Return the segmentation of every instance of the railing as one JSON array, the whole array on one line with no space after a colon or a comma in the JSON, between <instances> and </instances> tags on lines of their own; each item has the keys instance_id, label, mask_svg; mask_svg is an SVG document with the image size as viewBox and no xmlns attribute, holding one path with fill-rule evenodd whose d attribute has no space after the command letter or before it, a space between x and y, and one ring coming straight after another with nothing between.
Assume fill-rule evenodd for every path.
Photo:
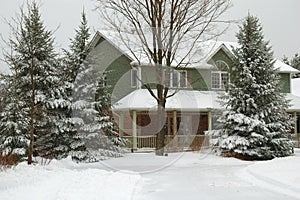
<instances>
[{"instance_id":1,"label":"railing","mask_svg":"<svg viewBox=\"0 0 300 200\"><path fill-rule=\"evenodd\" d=\"M178 135L174 137L175 136L166 135L165 138L166 149L169 151L176 151L193 150L197 151L203 148L209 148L210 146L210 140L211 140L209 136L199 135ZM137 148L149 148L154 149L156 146L157 138L156 134L152 136L139 136L136 138L137 142ZM293 137L295 144L295 148L300 148L300 134L294 134ZM132 148L133 142L133 137L131 136L124 136L123 138L127 139L128 141L127 146L128 148Z\"/></svg>"},{"instance_id":2,"label":"railing","mask_svg":"<svg viewBox=\"0 0 300 200\"><path fill-rule=\"evenodd\" d=\"M199 150L202 148L208 148L209 146L209 138L208 136L200 135L178 135L174 137L174 136L167 135L165 138L166 149L169 151L174 151L195 150ZM139 136L136 138L137 144L137 148L156 148L157 136L155 135L152 136ZM128 141L127 147L129 148L133 148L133 137L131 136L124 136L123 138L127 139Z\"/></svg>"}]
</instances>

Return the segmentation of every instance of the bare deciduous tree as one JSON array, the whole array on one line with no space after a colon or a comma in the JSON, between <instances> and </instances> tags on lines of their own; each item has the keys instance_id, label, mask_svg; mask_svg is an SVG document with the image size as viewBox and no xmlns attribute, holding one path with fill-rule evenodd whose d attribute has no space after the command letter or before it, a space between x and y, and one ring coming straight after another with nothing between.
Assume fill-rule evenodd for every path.
<instances>
[{"instance_id":1,"label":"bare deciduous tree","mask_svg":"<svg viewBox=\"0 0 300 200\"><path fill-rule=\"evenodd\" d=\"M164 112L167 98L172 97L175 93L170 92L168 83L169 74L163 71L169 72L171 68L182 67L195 63L199 63L201 57L198 51L202 42L212 39L223 33L224 29L218 29L217 24L221 22L226 22L219 19L222 14L229 8L231 4L230 0L97 0L99 4L98 9L106 20L112 30L116 32L124 44L139 63L153 66L156 70L156 91L151 88L149 84L143 83L150 93L156 100L158 105L158 122L163 123ZM164 139L165 135L164 130L158 132L156 152L157 155L163 155L164 151ZM157 126L163 127L162 123Z\"/></svg>"}]
</instances>

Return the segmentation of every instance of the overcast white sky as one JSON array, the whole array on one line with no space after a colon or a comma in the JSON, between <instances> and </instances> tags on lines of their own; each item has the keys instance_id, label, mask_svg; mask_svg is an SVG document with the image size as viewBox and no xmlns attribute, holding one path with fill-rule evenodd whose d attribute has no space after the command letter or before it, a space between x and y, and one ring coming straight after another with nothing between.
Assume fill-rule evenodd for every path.
<instances>
[{"instance_id":1,"label":"overcast white sky","mask_svg":"<svg viewBox=\"0 0 300 200\"><path fill-rule=\"evenodd\" d=\"M247 16L248 12L259 17L262 24L263 24L265 37L270 41L277 58L282 58L284 54L290 57L296 53L300 53L300 14L299 10L300 6L300 0L232 0L233 6L226 14L225 18L240 19ZM93 10L95 6L95 0L40 0L38 1L41 5L41 12L43 20L48 29L55 30L56 44L58 48L65 47L69 44L69 38L74 37L74 29L78 27L80 20L80 14L84 6L86 11L90 26L92 30L96 30L104 25L97 12ZM5 40L9 34L9 28L4 18L9 19L19 12L19 7L26 1L22 0L0 0L1 5L0 10L0 33ZM237 25L232 25L228 32L220 39L230 41L235 41L235 35L238 29ZM4 71L6 70L2 63L0 61L0 71ZM3 43L0 41L1 47L3 47ZM2 56L1 51L0 56Z\"/></svg>"}]
</instances>

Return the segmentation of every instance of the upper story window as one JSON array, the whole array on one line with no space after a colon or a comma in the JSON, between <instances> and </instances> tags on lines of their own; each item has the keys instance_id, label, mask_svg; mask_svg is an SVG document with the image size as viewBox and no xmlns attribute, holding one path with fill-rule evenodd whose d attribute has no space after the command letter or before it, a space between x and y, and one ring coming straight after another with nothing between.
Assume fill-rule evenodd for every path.
<instances>
[{"instance_id":1,"label":"upper story window","mask_svg":"<svg viewBox=\"0 0 300 200\"><path fill-rule=\"evenodd\" d=\"M228 77L228 72L216 71L217 72L212 72L212 89L225 89L228 84L229 76Z\"/></svg>"},{"instance_id":2,"label":"upper story window","mask_svg":"<svg viewBox=\"0 0 300 200\"><path fill-rule=\"evenodd\" d=\"M229 68L226 62L222 61L217 61L216 64L218 71L213 71L211 74L212 85L212 89L218 89L222 90L226 89L227 86L229 81L229 77L228 70Z\"/></svg>"},{"instance_id":3,"label":"upper story window","mask_svg":"<svg viewBox=\"0 0 300 200\"><path fill-rule=\"evenodd\" d=\"M132 69L131 70L131 87L133 88L137 88L138 84L138 69L134 69L136 68Z\"/></svg>"},{"instance_id":4,"label":"upper story window","mask_svg":"<svg viewBox=\"0 0 300 200\"><path fill-rule=\"evenodd\" d=\"M186 88L187 86L187 71L183 70L171 70L170 75L171 76L167 76L165 73L165 78L168 77L169 77L170 80L168 81L167 79L167 86L171 87L172 88ZM166 69L165 72L166 74Z\"/></svg>"}]
</instances>

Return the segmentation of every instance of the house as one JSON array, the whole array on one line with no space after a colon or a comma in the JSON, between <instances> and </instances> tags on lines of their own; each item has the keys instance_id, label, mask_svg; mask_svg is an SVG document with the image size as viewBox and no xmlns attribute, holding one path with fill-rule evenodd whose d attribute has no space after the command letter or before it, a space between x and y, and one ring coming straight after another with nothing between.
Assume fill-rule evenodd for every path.
<instances>
[{"instance_id":1,"label":"house","mask_svg":"<svg viewBox=\"0 0 300 200\"><path fill-rule=\"evenodd\" d=\"M218 97L222 96L229 80L230 70L233 65L232 58L233 57L232 50L237 43L209 41L204 44L199 51L199 61L184 66L180 66L170 72L168 83L170 87L169 93L174 95L167 100L166 106L165 123L164 129L167 135L167 141L176 138L176 144L181 141L186 141L187 136L193 137L189 144L196 142L201 143L205 140L204 131L215 129L218 125L217 119L218 112L222 107ZM119 126L120 135L131 139L131 144L133 149L147 147L155 147L157 128L157 118L155 112L157 104L155 99L151 96L148 90L144 87L144 83L155 83L155 71L150 64L136 63L136 56L131 53L123 43L118 40L122 39L105 32L101 33L97 32L92 41L90 47L90 53L88 59L101 70L105 70L110 71L107 78L108 83L111 87L113 110L114 116ZM299 133L299 127L300 101L300 97L293 94L291 87L291 74L295 73L299 73L299 71L277 59L274 65L280 76L282 91L291 101L291 106L288 111L293 117L295 121L294 133ZM141 54L139 60L145 60L144 63L147 63L146 57Z\"/></svg>"}]
</instances>

